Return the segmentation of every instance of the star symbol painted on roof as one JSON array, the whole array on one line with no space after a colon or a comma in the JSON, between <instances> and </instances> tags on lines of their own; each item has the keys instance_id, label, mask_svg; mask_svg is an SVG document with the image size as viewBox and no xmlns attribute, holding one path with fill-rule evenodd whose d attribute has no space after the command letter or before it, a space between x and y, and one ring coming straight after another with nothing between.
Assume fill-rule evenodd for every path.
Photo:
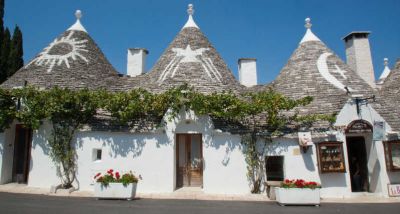
<instances>
[{"instance_id":1,"label":"star symbol painted on roof","mask_svg":"<svg viewBox=\"0 0 400 214\"><path fill-rule=\"evenodd\" d=\"M209 50L208 48L201 48L194 50L189 46L191 45L187 45L185 49L179 48L173 48L172 51L175 52L177 57L179 57L183 56L182 60L179 62L200 62L200 60L196 57L198 56L202 56L203 52Z\"/></svg>"},{"instance_id":2,"label":"star symbol painted on roof","mask_svg":"<svg viewBox=\"0 0 400 214\"><path fill-rule=\"evenodd\" d=\"M158 80L159 84L160 84L169 77L170 78L174 78L179 68L181 63L186 63L191 62L200 63L204 71L209 78L214 82L222 82L222 76L218 70L215 66L210 58L203 55L204 51L210 50L207 48L200 48L193 50L188 44L185 48L172 48L172 51L176 53L176 54L170 62L162 72Z\"/></svg>"}]
</instances>

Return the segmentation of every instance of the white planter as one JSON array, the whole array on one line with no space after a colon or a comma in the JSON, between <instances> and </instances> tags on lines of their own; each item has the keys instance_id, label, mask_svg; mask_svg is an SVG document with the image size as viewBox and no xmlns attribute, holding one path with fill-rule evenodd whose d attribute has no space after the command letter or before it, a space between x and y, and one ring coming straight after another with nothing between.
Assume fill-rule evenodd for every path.
<instances>
[{"instance_id":1,"label":"white planter","mask_svg":"<svg viewBox=\"0 0 400 214\"><path fill-rule=\"evenodd\" d=\"M110 184L106 186L100 185L102 184L96 182L95 185L95 197L100 198L107 199L105 198L114 199L132 199L136 196L136 191L137 183L132 183L125 186L121 183L108 183Z\"/></svg>"},{"instance_id":2,"label":"white planter","mask_svg":"<svg viewBox=\"0 0 400 214\"><path fill-rule=\"evenodd\" d=\"M318 188L314 189L304 188L283 188L277 187L275 190L276 198L277 202L282 205L288 205L292 204L301 205L319 205L320 203L320 189Z\"/></svg>"}]
</instances>

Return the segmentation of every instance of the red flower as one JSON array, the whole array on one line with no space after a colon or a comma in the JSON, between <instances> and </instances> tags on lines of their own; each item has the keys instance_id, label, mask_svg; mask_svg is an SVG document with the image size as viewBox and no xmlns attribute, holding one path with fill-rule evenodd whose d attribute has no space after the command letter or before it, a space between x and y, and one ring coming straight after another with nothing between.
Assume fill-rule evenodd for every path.
<instances>
[{"instance_id":1,"label":"red flower","mask_svg":"<svg viewBox=\"0 0 400 214\"><path fill-rule=\"evenodd\" d=\"M119 180L120 176L119 172L116 172L115 175L117 180Z\"/></svg>"},{"instance_id":2,"label":"red flower","mask_svg":"<svg viewBox=\"0 0 400 214\"><path fill-rule=\"evenodd\" d=\"M108 174L112 174L113 173L113 169L109 169L107 172Z\"/></svg>"},{"instance_id":3,"label":"red flower","mask_svg":"<svg viewBox=\"0 0 400 214\"><path fill-rule=\"evenodd\" d=\"M99 175L100 177L101 173L97 173L94 177L95 180Z\"/></svg>"}]
</instances>

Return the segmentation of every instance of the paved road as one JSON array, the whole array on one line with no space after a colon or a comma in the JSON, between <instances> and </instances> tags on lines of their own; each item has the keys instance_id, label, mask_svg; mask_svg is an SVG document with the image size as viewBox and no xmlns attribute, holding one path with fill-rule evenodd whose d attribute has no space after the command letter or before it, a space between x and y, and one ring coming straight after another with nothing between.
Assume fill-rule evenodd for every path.
<instances>
[{"instance_id":1,"label":"paved road","mask_svg":"<svg viewBox=\"0 0 400 214\"><path fill-rule=\"evenodd\" d=\"M162 200L140 199L131 201L109 200L97 200L93 198L61 197L36 195L4 193L0 193L0 214L21 214L23 213L36 214L50 213L63 214L71 213L76 214L82 213L89 214L101 214L138 213L155 214L160 213L181 214L196 214L201 213L214 214L247 214L258 213L262 214L271 213L307 213L305 214L320 213L328 214L335 213L360 213L364 214L375 213L385 214L396 213L400 213L400 203L376 204L323 204L319 207L301 206L296 206L282 207L273 202L243 202L221 201L206 201L184 200Z\"/></svg>"}]
</instances>

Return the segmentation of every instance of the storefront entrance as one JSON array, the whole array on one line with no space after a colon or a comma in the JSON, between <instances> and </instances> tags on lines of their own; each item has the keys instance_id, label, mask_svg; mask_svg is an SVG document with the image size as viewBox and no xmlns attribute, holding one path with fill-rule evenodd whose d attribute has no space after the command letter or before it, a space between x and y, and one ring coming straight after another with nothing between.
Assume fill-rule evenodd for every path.
<instances>
[{"instance_id":1,"label":"storefront entrance","mask_svg":"<svg viewBox=\"0 0 400 214\"><path fill-rule=\"evenodd\" d=\"M202 134L176 134L176 167L177 171L176 180L176 188L185 187L202 187L203 181L203 173L202 150Z\"/></svg>"},{"instance_id":2,"label":"storefront entrance","mask_svg":"<svg viewBox=\"0 0 400 214\"><path fill-rule=\"evenodd\" d=\"M13 166L12 181L14 182L23 183L27 183L28 179L30 160L31 141L32 137L32 130L24 127L20 124L16 125L15 136L14 149Z\"/></svg>"},{"instance_id":3,"label":"storefront entrance","mask_svg":"<svg viewBox=\"0 0 400 214\"><path fill-rule=\"evenodd\" d=\"M365 192L369 191L368 171L367 162L367 155L364 137L346 137L347 145L348 157L350 172L351 184L352 192Z\"/></svg>"}]
</instances>

